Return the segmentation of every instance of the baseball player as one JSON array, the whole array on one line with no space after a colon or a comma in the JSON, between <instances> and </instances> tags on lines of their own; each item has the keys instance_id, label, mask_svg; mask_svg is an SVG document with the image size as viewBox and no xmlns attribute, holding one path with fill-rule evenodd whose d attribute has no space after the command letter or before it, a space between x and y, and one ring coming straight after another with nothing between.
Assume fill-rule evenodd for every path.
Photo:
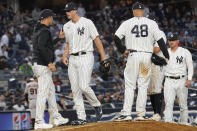
<instances>
[{"instance_id":1,"label":"baseball player","mask_svg":"<svg viewBox=\"0 0 197 131\"><path fill-rule=\"evenodd\" d=\"M136 81L138 84L138 93L136 106L137 116L137 120L145 120L145 109L147 98L147 91L148 85L150 81L151 69L151 58L153 50L153 44L156 40L158 44L166 59L169 59L169 55L163 38L156 22L145 17L144 17L144 5L137 2L133 4L132 9L134 17L122 23L116 32L114 40L117 47L120 52L128 55L126 67L124 71L125 85L124 105L119 117L115 118L115 121L132 120L131 113L132 106L134 97L134 91L136 88ZM125 43L126 47L121 44L121 39L125 36Z\"/></svg>"},{"instance_id":2,"label":"baseball player","mask_svg":"<svg viewBox=\"0 0 197 131\"><path fill-rule=\"evenodd\" d=\"M60 33L59 38L58 38L53 41L52 38L49 28L53 21L53 18L54 14L52 10L48 9L44 9L40 14L40 21L36 26L34 31L33 48L33 67L32 67L34 74L38 79L38 87L39 87L37 91L36 112L35 125L34 129L41 129L52 128L54 124L56 126L68 123L68 119L63 118L58 112L56 100L55 95L55 87L53 83L52 76L52 71L53 73L56 69L53 63L54 61L54 45L60 38L64 38L64 34L62 30ZM48 100L50 110L52 111L53 117L53 125L51 124L46 124L44 121L44 112L46 100Z\"/></svg>"},{"instance_id":3,"label":"baseball player","mask_svg":"<svg viewBox=\"0 0 197 131\"><path fill-rule=\"evenodd\" d=\"M164 67L161 67L152 63L152 68L151 77L148 90L148 93L150 96L151 103L153 108L154 114L150 119L150 120L154 120L157 121L161 120L161 115L160 117L161 112L162 102L162 95L161 90L164 77ZM153 52L157 55L161 57L165 57L164 56L159 47L157 42L155 42L153 50ZM163 33L161 34L166 44L167 40L165 34L162 30L161 32ZM156 18L154 16L150 15L147 17L152 20L156 21Z\"/></svg>"},{"instance_id":4,"label":"baseball player","mask_svg":"<svg viewBox=\"0 0 197 131\"><path fill-rule=\"evenodd\" d=\"M101 105L90 86L90 81L93 68L94 61L93 48L93 41L94 41L100 53L101 59L102 61L106 60L106 56L101 42L99 38L99 35L95 26L91 20L83 17L80 17L77 13L77 8L75 3L71 2L67 4L66 3L65 9L68 19L70 19L63 27L64 32L66 37L66 48L63 57L63 63L68 66L68 74L71 85L71 88L73 93L73 97L78 117L78 119L72 122L71 123L71 124L76 125L81 125L86 123L86 117L82 93L83 93L89 102L95 109L96 115L96 120L100 120L102 116L102 112ZM69 61L68 58L68 54L69 56ZM105 65L108 66L110 65Z\"/></svg>"},{"instance_id":5,"label":"baseball player","mask_svg":"<svg viewBox=\"0 0 197 131\"><path fill-rule=\"evenodd\" d=\"M179 102L181 123L183 124L187 124L188 122L188 110L187 101L188 93L188 89L191 85L191 81L193 76L193 65L191 53L186 49L178 46L179 40L178 41L178 36L175 34L171 34L168 39L170 47L168 50L170 57L170 58L167 65L165 69L165 74L164 93L165 106L164 115L164 120L167 122L173 122L173 107L175 98L177 95Z\"/></svg>"},{"instance_id":6,"label":"baseball player","mask_svg":"<svg viewBox=\"0 0 197 131\"><path fill-rule=\"evenodd\" d=\"M36 103L37 93L38 85L38 81L36 77L34 77L34 81L31 81L26 84L25 92L26 100L27 101L29 102L29 106L32 122L32 126L34 130L35 119L36 113Z\"/></svg>"}]
</instances>

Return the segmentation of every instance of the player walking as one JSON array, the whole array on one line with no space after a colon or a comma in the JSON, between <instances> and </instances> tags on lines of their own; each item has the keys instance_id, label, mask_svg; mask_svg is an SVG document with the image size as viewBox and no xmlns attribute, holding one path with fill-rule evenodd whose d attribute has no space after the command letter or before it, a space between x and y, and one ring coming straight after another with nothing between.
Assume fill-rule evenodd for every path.
<instances>
[{"instance_id":1,"label":"player walking","mask_svg":"<svg viewBox=\"0 0 197 131\"><path fill-rule=\"evenodd\" d=\"M169 41L170 48L168 50L170 57L170 59L165 69L165 74L164 93L165 107L164 116L164 120L167 122L172 122L173 120L173 108L175 97L177 96L179 100L180 112L181 123L183 124L187 124L188 122L188 110L187 101L188 93L188 89L191 85L191 81L193 76L193 63L191 53L186 49L178 46L179 40L178 41L178 36L175 34L171 34L168 39Z\"/></svg>"},{"instance_id":2,"label":"player walking","mask_svg":"<svg viewBox=\"0 0 197 131\"><path fill-rule=\"evenodd\" d=\"M86 123L86 117L82 93L83 93L91 105L95 108L96 116L97 120L100 120L102 116L102 112L101 105L94 93L89 84L90 82L94 62L93 47L93 39L100 53L101 59L102 61L106 60L106 58L102 44L99 38L99 35L95 26L91 20L83 17L80 17L77 13L77 8L75 4L76 3L71 2L65 5L66 16L71 20L65 24L63 28L66 38L66 48L63 57L63 63L67 65L68 67L68 74L71 85L71 88L73 93L73 97L78 117L78 120L73 121L71 124L76 125L81 125ZM68 55L70 56L68 62Z\"/></svg>"},{"instance_id":3,"label":"player walking","mask_svg":"<svg viewBox=\"0 0 197 131\"><path fill-rule=\"evenodd\" d=\"M127 62L126 67L124 73L125 82L125 86L124 105L119 117L116 118L115 121L130 120L132 120L131 113L132 106L134 97L134 91L136 88L136 82L138 82L138 93L136 106L137 116L137 120L144 120L145 113L145 109L147 98L147 91L148 85L150 81L151 67L151 58L153 50L153 44L156 40L158 44L166 59L166 60L169 59L169 55L164 41L161 34L162 34L158 27L157 23L156 22L145 17L143 17L144 15L144 5L140 3L136 2L132 7L132 9L134 17L122 23L120 27L118 29L115 34L115 43L120 52L123 53L128 54ZM125 47L121 45L121 40L124 36L125 37L125 41L126 47Z\"/></svg>"},{"instance_id":4,"label":"player walking","mask_svg":"<svg viewBox=\"0 0 197 131\"><path fill-rule=\"evenodd\" d=\"M46 99L48 99L49 107L52 112L53 116L53 124L56 126L68 123L68 119L64 119L58 112L56 100L55 95L55 87L53 83L52 77L52 73L56 70L55 66L53 65L54 59L54 44L60 39L58 38L54 41L52 41L52 37L49 28L51 24L52 26L53 18L54 14L52 10L48 9L46 9L41 12L40 16L41 22L37 24L36 28L35 26L33 45L33 68L32 68L35 75L38 79L38 86L36 106L36 112L35 129L53 128L52 127L54 126L50 124L46 124L44 121L44 111L45 107ZM61 30L59 38L64 38L64 34Z\"/></svg>"},{"instance_id":5,"label":"player walking","mask_svg":"<svg viewBox=\"0 0 197 131\"><path fill-rule=\"evenodd\" d=\"M34 128L35 121L36 111L36 103L37 93L38 85L37 81L38 82L36 77L34 77L34 81L27 82L25 90L26 101L30 102L29 103L29 107L31 116L32 124L33 130Z\"/></svg>"}]
</instances>

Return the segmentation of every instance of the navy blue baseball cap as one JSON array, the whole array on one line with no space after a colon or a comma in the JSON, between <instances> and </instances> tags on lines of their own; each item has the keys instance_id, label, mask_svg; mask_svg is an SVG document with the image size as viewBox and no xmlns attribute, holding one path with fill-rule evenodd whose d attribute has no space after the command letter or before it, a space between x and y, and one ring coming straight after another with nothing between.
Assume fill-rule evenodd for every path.
<instances>
[{"instance_id":1,"label":"navy blue baseball cap","mask_svg":"<svg viewBox=\"0 0 197 131\"><path fill-rule=\"evenodd\" d=\"M132 5L132 10L139 9L143 9L141 10L145 9L145 6L141 3L137 2Z\"/></svg>"},{"instance_id":2,"label":"navy blue baseball cap","mask_svg":"<svg viewBox=\"0 0 197 131\"><path fill-rule=\"evenodd\" d=\"M178 35L174 33L170 34L168 37L168 41L173 41L178 40Z\"/></svg>"},{"instance_id":3,"label":"navy blue baseball cap","mask_svg":"<svg viewBox=\"0 0 197 131\"><path fill-rule=\"evenodd\" d=\"M74 2L71 2L67 3L64 9L66 12L72 11L73 10L77 10L78 9L75 3Z\"/></svg>"},{"instance_id":4,"label":"navy blue baseball cap","mask_svg":"<svg viewBox=\"0 0 197 131\"><path fill-rule=\"evenodd\" d=\"M41 11L39 18L41 20L51 16L55 16L56 15L52 10L48 9L45 9Z\"/></svg>"}]
</instances>

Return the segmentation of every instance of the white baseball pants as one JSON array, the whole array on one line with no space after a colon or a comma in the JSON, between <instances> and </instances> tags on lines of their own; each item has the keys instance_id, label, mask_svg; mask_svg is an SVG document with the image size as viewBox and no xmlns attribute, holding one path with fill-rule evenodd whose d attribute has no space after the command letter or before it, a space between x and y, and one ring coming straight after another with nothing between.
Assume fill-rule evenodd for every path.
<instances>
[{"instance_id":1,"label":"white baseball pants","mask_svg":"<svg viewBox=\"0 0 197 131\"><path fill-rule=\"evenodd\" d=\"M35 119L36 115L36 99L33 99L29 100L29 106L30 110L31 118Z\"/></svg>"},{"instance_id":2,"label":"white baseball pants","mask_svg":"<svg viewBox=\"0 0 197 131\"><path fill-rule=\"evenodd\" d=\"M181 123L184 124L188 123L188 109L187 102L188 92L188 88L184 86L184 85L186 81L186 77L180 79L174 80L176 79L167 78L165 79L164 88L164 93L165 107L164 116L165 116L164 120L167 122L172 122L173 120L173 108L176 95L177 95L179 101L180 111Z\"/></svg>"},{"instance_id":3,"label":"white baseball pants","mask_svg":"<svg viewBox=\"0 0 197 131\"><path fill-rule=\"evenodd\" d=\"M78 119L86 120L86 117L84 105L82 93L83 93L91 105L95 107L101 105L90 86L90 81L93 68L94 61L94 57L92 52L88 52L87 54L76 56L72 55L71 54L69 59L68 74L69 78L73 95L73 99L75 104L75 108L78 116Z\"/></svg>"},{"instance_id":4,"label":"white baseball pants","mask_svg":"<svg viewBox=\"0 0 197 131\"><path fill-rule=\"evenodd\" d=\"M164 75L164 70L163 68L165 67L161 67L156 65L152 63L152 68L151 77L148 90L148 94L157 94L161 93L162 81L163 83Z\"/></svg>"},{"instance_id":5,"label":"white baseball pants","mask_svg":"<svg viewBox=\"0 0 197 131\"><path fill-rule=\"evenodd\" d=\"M124 72L125 84L124 104L123 108L121 112L122 115L131 115L131 113L134 97L134 91L136 88L136 81L138 84L138 93L136 105L136 109L138 116L144 116L146 111L145 109L146 105L147 97L147 90L150 79L151 69L151 58L152 54L150 53L138 52L133 53L129 54L127 61L126 67Z\"/></svg>"},{"instance_id":6,"label":"white baseball pants","mask_svg":"<svg viewBox=\"0 0 197 131\"><path fill-rule=\"evenodd\" d=\"M32 68L34 73L38 79L38 88L37 93L36 110L36 117L35 122L38 123L44 123L44 112L46 105L46 100L48 100L50 110L51 110L53 115L53 119L61 116L58 112L56 100L55 95L55 87L52 78L52 73L48 67L46 66L45 66L34 64L34 66Z\"/></svg>"}]
</instances>

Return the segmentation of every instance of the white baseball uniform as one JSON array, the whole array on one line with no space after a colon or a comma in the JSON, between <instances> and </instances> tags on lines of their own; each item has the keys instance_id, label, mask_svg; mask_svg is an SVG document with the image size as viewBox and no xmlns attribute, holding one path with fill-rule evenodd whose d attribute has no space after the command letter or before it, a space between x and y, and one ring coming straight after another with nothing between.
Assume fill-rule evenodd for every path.
<instances>
[{"instance_id":1,"label":"white baseball uniform","mask_svg":"<svg viewBox=\"0 0 197 131\"><path fill-rule=\"evenodd\" d=\"M37 95L38 83L34 81L32 82L30 82L26 84L25 93L29 94L28 95L29 103L29 107L31 115L32 116L30 117L35 119L36 113L36 101Z\"/></svg>"},{"instance_id":2,"label":"white baseball uniform","mask_svg":"<svg viewBox=\"0 0 197 131\"><path fill-rule=\"evenodd\" d=\"M37 91L36 109L36 122L39 123L44 123L44 112L46 105L45 106L46 100L48 100L50 110L51 110L53 117L53 119L60 118L61 116L58 112L58 110L55 95L55 87L52 78L52 73L49 68L48 66L44 66L34 63L33 67L32 68L34 73L38 79L38 83L39 87Z\"/></svg>"},{"instance_id":3,"label":"white baseball uniform","mask_svg":"<svg viewBox=\"0 0 197 131\"><path fill-rule=\"evenodd\" d=\"M63 28L66 38L66 43L69 44L69 52L70 56L69 59L68 74L71 85L71 90L72 88L74 102L78 117L78 119L86 120L86 116L84 106L83 98L82 93L84 94L91 105L95 107L101 105L90 86L90 81L93 68L94 61L93 50L93 40L99 35L95 26L91 20L83 17L80 17L79 21L77 23L73 23L71 20L65 24ZM77 55L72 55L76 53L80 53ZM85 52L87 54L82 54Z\"/></svg>"},{"instance_id":4,"label":"white baseball uniform","mask_svg":"<svg viewBox=\"0 0 197 131\"><path fill-rule=\"evenodd\" d=\"M161 93L162 81L163 83L164 75L164 68L166 67L162 67L155 65L153 62L152 64L152 68L151 77L148 90L148 94L157 94ZM167 40L164 32L162 31L161 30L162 34L162 38L163 38L165 42L165 44ZM161 57L164 57L163 53L161 51L155 54L159 56ZM156 41L154 47L159 47L157 42Z\"/></svg>"},{"instance_id":5,"label":"white baseball uniform","mask_svg":"<svg viewBox=\"0 0 197 131\"><path fill-rule=\"evenodd\" d=\"M173 108L175 97L177 96L179 100L180 112L181 122L182 124L186 124L188 121L188 111L187 102L188 92L188 88L184 85L187 80L192 80L193 72L193 65L191 53L188 50L181 47L178 47L176 51L174 52L173 53L169 47L168 51L170 56L170 58L167 65L165 69L165 76L164 91L165 109L164 114L166 123L167 122L172 122L173 120ZM166 76L176 77L180 77L180 79L173 79Z\"/></svg>"},{"instance_id":6,"label":"white baseball uniform","mask_svg":"<svg viewBox=\"0 0 197 131\"><path fill-rule=\"evenodd\" d=\"M122 115L131 115L131 110L133 102L134 96L134 91L136 88L136 82L138 82L138 93L136 106L136 110L138 114L138 116L144 116L146 111L145 110L146 103L147 99L147 91L148 85L150 81L151 69L151 58L153 50L153 43L158 40L162 38L161 31L160 31L156 22L147 18L143 17L134 17L122 23L120 27L118 29L115 34L117 36L121 39L125 36L125 44L127 49L136 50L139 52L134 52L129 54L127 61L126 67L124 72L125 84L125 89L124 104L123 109L121 112Z\"/></svg>"}]
</instances>

